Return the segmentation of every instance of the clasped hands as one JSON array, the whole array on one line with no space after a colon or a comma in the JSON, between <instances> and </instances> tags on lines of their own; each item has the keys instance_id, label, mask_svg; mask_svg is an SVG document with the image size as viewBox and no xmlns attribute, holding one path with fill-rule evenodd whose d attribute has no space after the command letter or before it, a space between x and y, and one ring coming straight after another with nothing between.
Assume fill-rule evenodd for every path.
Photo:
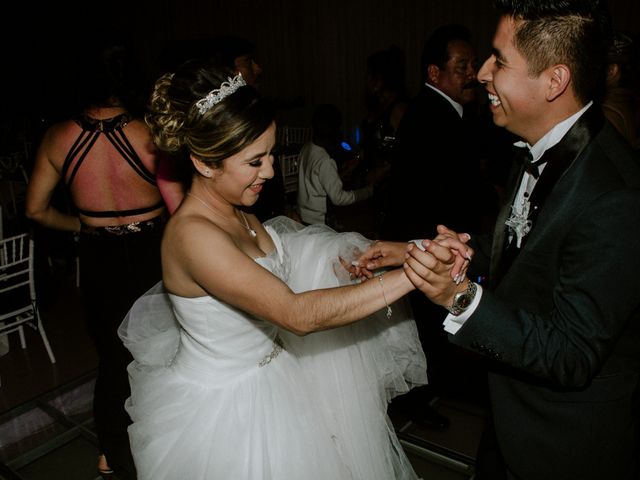
<instances>
[{"instance_id":1,"label":"clasped hands","mask_svg":"<svg viewBox=\"0 0 640 480\"><path fill-rule=\"evenodd\" d=\"M422 240L423 251L416 243L381 241L375 241L352 265L351 273L362 280L372 278L376 269L403 266L405 273L414 286L425 294L433 303L447 307L451 304L456 293L465 289L467 285L466 271L475 251L466 244L470 239L469 235L465 233L459 234L440 224L437 228L437 235L433 240Z\"/></svg>"}]
</instances>

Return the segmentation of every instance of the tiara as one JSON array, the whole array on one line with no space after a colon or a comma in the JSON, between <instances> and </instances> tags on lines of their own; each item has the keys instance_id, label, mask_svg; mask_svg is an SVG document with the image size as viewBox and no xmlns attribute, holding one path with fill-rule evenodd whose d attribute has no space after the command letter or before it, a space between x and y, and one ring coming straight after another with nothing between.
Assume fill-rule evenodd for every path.
<instances>
[{"instance_id":1,"label":"tiara","mask_svg":"<svg viewBox=\"0 0 640 480\"><path fill-rule=\"evenodd\" d=\"M212 107L222 101L222 100L236 91L241 87L247 84L240 73L232 78L228 76L227 81L222 83L220 87L209 92L205 97L195 103L201 115L205 113Z\"/></svg>"}]
</instances>

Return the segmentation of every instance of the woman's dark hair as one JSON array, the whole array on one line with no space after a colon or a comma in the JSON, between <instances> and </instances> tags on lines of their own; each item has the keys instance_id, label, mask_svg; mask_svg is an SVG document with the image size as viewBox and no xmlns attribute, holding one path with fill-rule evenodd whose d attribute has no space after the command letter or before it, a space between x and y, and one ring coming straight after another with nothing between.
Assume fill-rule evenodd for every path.
<instances>
[{"instance_id":1,"label":"woman's dark hair","mask_svg":"<svg viewBox=\"0 0 640 480\"><path fill-rule=\"evenodd\" d=\"M78 49L77 56L75 79L75 96L77 105L80 110L90 107L108 107L116 105L123 106L137 116L143 114L145 102L143 98L144 89L141 82L142 76L139 72L134 71L133 63L127 45L116 38L98 43L84 46Z\"/></svg>"}]
</instances>

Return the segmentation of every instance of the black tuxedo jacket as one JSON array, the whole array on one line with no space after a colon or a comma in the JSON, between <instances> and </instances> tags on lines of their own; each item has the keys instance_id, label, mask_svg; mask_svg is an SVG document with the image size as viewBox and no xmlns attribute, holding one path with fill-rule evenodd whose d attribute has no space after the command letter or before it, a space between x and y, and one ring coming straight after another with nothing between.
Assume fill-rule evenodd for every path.
<instances>
[{"instance_id":1,"label":"black tuxedo jacket","mask_svg":"<svg viewBox=\"0 0 640 480\"><path fill-rule=\"evenodd\" d=\"M494 279L492 287L484 290L479 306L458 333L449 337L452 342L496 359L500 369L490 373L489 383L497 438L508 467L519 479L595 479L639 479L640 345L640 160L614 128L605 122L596 106L590 107L560 142L543 155L548 162L532 194L533 225L516 257L503 269L504 221L511 205L506 205L497 222L490 262ZM517 189L520 177L516 175L512 190Z\"/></svg>"}]
</instances>

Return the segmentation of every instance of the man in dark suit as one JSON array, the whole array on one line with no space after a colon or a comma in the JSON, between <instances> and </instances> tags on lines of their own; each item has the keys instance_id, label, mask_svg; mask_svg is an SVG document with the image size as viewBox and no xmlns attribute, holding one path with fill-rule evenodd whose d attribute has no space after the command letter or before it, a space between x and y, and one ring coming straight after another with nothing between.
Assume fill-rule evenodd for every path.
<instances>
[{"instance_id":1,"label":"man in dark suit","mask_svg":"<svg viewBox=\"0 0 640 480\"><path fill-rule=\"evenodd\" d=\"M383 220L380 234L383 239L396 240L434 235L439 222L464 231L479 231L481 216L479 158L476 152L469 121L463 117L464 109L474 102L477 93L476 66L476 53L471 43L468 29L459 25L445 25L438 28L426 41L421 56L422 88L416 97L411 100L398 128L385 201L383 203ZM425 410L424 405L449 390L448 379L452 377L454 348L447 341L446 334L435 320L444 318L443 310L434 305L419 292L414 292L409 296L428 363L429 385L418 388L394 401L393 405L423 427L445 429L449 421L434 409ZM453 187L460 194L450 202L442 201ZM413 207L426 204L417 216ZM442 182L443 178L455 177L454 183Z\"/></svg>"},{"instance_id":2,"label":"man in dark suit","mask_svg":"<svg viewBox=\"0 0 640 480\"><path fill-rule=\"evenodd\" d=\"M638 283L640 234L640 160L612 125L606 122L595 100L603 75L607 17L596 1L564 0L496 0L502 14L493 41L493 52L477 75L487 90L495 123L522 137L524 153L530 153L531 167L526 160L514 170L508 202L498 219L492 241L486 249L478 242L472 268L486 251L489 257L490 283L487 289L467 280L451 282L453 261L465 255L467 237L441 227L436 241L424 242L426 253L409 244L405 271L420 290L435 303L450 310L444 324L452 342L496 361L489 380L493 420L478 452L477 479L637 480L640 476L640 288ZM363 260L379 258L368 267L401 263L404 258L395 245L382 244L366 254Z\"/></svg>"},{"instance_id":3,"label":"man in dark suit","mask_svg":"<svg viewBox=\"0 0 640 480\"><path fill-rule=\"evenodd\" d=\"M428 38L421 55L421 70L423 77L423 84L417 96L411 100L398 128L396 148L392 159L389 183L389 194L384 207L384 220L382 224L381 237L391 240L402 240L426 235L435 235L436 224L443 223L455 228L476 231L478 215L460 213L464 200L454 201L452 205L439 201L445 192L449 192L452 185L441 181L457 172L455 188L464 193L473 187L478 178L479 159L474 154L472 133L467 122L463 120L464 109L474 101L476 96L476 53L470 42L470 33L465 27L457 25L447 25L439 28ZM418 217L408 207L414 201L429 204ZM474 205L464 211L476 210Z\"/></svg>"}]
</instances>

